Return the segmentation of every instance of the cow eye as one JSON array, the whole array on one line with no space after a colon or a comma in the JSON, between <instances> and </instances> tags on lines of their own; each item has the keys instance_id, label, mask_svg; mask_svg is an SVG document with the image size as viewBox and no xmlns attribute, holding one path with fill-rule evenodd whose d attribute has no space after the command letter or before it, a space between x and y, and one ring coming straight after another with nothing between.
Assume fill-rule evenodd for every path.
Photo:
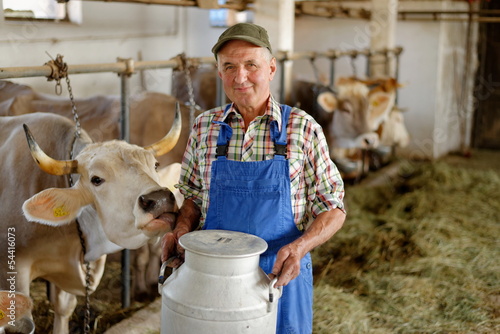
<instances>
[{"instance_id":1,"label":"cow eye","mask_svg":"<svg viewBox=\"0 0 500 334\"><path fill-rule=\"evenodd\" d=\"M91 183L96 186L100 186L103 182L104 184L104 179L101 178L97 176L93 176L91 179Z\"/></svg>"},{"instance_id":2,"label":"cow eye","mask_svg":"<svg viewBox=\"0 0 500 334\"><path fill-rule=\"evenodd\" d=\"M157 172L160 165L159 162L156 162L155 165L155 169Z\"/></svg>"}]
</instances>

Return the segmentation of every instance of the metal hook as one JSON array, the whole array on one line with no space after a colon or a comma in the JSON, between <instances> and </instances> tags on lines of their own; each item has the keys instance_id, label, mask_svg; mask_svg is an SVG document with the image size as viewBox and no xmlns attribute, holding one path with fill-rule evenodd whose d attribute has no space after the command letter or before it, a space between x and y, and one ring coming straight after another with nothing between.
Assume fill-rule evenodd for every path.
<instances>
[{"instance_id":1,"label":"metal hook","mask_svg":"<svg viewBox=\"0 0 500 334\"><path fill-rule=\"evenodd\" d=\"M355 59L356 59L358 54L357 51L353 50L350 54L350 58L352 71L353 73L353 77L357 77L357 69L355 63Z\"/></svg>"},{"instance_id":2,"label":"metal hook","mask_svg":"<svg viewBox=\"0 0 500 334\"><path fill-rule=\"evenodd\" d=\"M320 83L319 72L315 62L316 58L316 53L313 52L310 58L309 58L311 65L313 69L314 75L317 83Z\"/></svg>"}]
</instances>

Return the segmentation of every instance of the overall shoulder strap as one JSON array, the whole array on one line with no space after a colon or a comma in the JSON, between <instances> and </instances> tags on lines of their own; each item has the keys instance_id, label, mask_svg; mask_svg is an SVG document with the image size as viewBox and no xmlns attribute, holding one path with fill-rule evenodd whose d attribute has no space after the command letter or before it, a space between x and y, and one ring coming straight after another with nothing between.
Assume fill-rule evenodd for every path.
<instances>
[{"instance_id":1,"label":"overall shoulder strap","mask_svg":"<svg viewBox=\"0 0 500 334\"><path fill-rule=\"evenodd\" d=\"M218 134L216 153L216 157L226 157L230 140L232 136L232 129L229 124L225 122L217 121L213 121L214 124L218 124L220 125L219 136ZM225 107L225 113L231 107L231 103Z\"/></svg>"},{"instance_id":2,"label":"overall shoulder strap","mask_svg":"<svg viewBox=\"0 0 500 334\"><path fill-rule=\"evenodd\" d=\"M280 107L281 107L282 120L281 133L278 129L278 123L275 121L271 123L271 137L274 142L275 150L276 155L286 156L287 152L286 145L287 147L287 130L286 130L292 107L281 103Z\"/></svg>"}]
</instances>

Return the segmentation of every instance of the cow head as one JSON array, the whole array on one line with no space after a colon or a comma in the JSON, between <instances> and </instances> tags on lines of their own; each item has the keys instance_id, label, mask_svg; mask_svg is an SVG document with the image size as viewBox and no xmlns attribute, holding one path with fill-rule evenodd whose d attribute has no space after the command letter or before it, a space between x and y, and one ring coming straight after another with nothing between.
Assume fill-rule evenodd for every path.
<instances>
[{"instance_id":1,"label":"cow head","mask_svg":"<svg viewBox=\"0 0 500 334\"><path fill-rule=\"evenodd\" d=\"M82 210L89 206L95 209L108 239L121 247L132 249L142 246L151 238L166 232L174 226L176 206L175 198L171 191L159 185L159 177L156 169L158 165L156 157L166 153L175 146L180 134L181 126L180 108L177 107L175 120L170 131L163 139L152 145L144 148L121 141L113 141L89 144L72 160L56 160L46 155L37 144L26 125L25 130L32 156L43 171L55 175L79 174L79 180L70 188L49 188L35 195L23 203L23 211L28 220L54 226L67 223L77 218Z\"/></svg>"},{"instance_id":2,"label":"cow head","mask_svg":"<svg viewBox=\"0 0 500 334\"><path fill-rule=\"evenodd\" d=\"M395 98L395 90L396 86L386 90L373 88L373 84L354 78L340 78L336 87L338 92L337 96L338 102L338 107L333 119L331 133L333 134L332 147L349 148L374 148L378 146L379 142L379 138L376 131L380 125L388 116L393 107Z\"/></svg>"}]
</instances>

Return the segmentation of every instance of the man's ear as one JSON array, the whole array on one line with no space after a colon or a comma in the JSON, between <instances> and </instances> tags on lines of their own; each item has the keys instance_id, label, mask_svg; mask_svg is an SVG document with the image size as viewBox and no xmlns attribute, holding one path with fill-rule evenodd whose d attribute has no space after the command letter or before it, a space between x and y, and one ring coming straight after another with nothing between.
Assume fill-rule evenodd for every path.
<instances>
[{"instance_id":1,"label":"man's ear","mask_svg":"<svg viewBox=\"0 0 500 334\"><path fill-rule=\"evenodd\" d=\"M273 79L275 75L277 70L276 59L275 57L272 57L270 64L270 71L271 69L270 77L270 81L273 80Z\"/></svg>"},{"instance_id":2,"label":"man's ear","mask_svg":"<svg viewBox=\"0 0 500 334\"><path fill-rule=\"evenodd\" d=\"M61 189L57 188L51 188L40 192L24 202L22 209L25 216L29 221L55 226L68 223L77 217L81 209L88 204L84 202L79 190L70 188Z\"/></svg>"}]
</instances>

